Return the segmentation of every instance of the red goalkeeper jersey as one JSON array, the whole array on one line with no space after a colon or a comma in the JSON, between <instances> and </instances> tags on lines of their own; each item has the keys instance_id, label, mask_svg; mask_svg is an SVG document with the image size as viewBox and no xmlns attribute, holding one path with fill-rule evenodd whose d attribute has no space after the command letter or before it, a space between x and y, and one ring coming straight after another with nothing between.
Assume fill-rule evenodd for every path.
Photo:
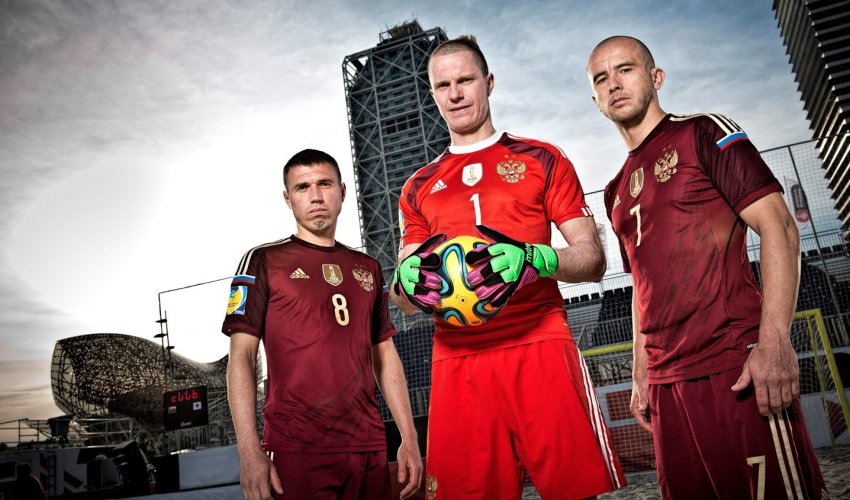
<instances>
[{"instance_id":1,"label":"red goalkeeper jersey","mask_svg":"<svg viewBox=\"0 0 850 500\"><path fill-rule=\"evenodd\" d=\"M474 225L484 224L517 240L534 243L551 244L551 223L557 226L575 217L592 216L572 164L556 146L540 141L516 137L506 133L497 133L487 140L467 146L451 146L433 162L414 173L404 186L399 200L401 235L401 246L424 242L431 234L444 233L450 238L461 235L477 235ZM540 279L518 291L496 317L477 327L458 327L437 319L434 340L434 360L492 349L519 345L537 340L570 336L561 295L554 279Z\"/></svg>"},{"instance_id":2,"label":"red goalkeeper jersey","mask_svg":"<svg viewBox=\"0 0 850 500\"><path fill-rule=\"evenodd\" d=\"M642 333L646 334L649 379L651 383L664 383L700 377L742 365L749 353L747 346L757 342L761 308L761 294L755 282L746 253L746 226L739 216L740 211L759 199L782 188L744 132L732 121L722 115L667 115L629 156L619 173L605 188L605 206L620 243L625 270L632 273Z\"/></svg>"}]
</instances>

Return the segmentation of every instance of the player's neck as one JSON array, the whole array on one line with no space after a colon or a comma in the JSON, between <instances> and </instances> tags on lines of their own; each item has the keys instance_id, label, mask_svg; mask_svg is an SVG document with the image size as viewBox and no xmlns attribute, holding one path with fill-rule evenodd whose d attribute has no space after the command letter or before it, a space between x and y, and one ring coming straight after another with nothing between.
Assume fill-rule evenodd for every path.
<instances>
[{"instance_id":1,"label":"player's neck","mask_svg":"<svg viewBox=\"0 0 850 500\"><path fill-rule=\"evenodd\" d=\"M464 146L477 143L486 140L496 133L496 130L493 125L491 120L488 119L473 131L462 133L460 133L450 130L451 146Z\"/></svg>"},{"instance_id":2,"label":"player's neck","mask_svg":"<svg viewBox=\"0 0 850 500\"><path fill-rule=\"evenodd\" d=\"M629 123L617 123L617 127L623 138L628 150L631 151L640 146L644 140L664 118L667 114L658 106L652 106L647 111L640 119Z\"/></svg>"},{"instance_id":3,"label":"player's neck","mask_svg":"<svg viewBox=\"0 0 850 500\"><path fill-rule=\"evenodd\" d=\"M336 245L335 236L335 231L331 230L320 233L316 233L302 227L298 227L295 236L304 241L319 246L328 247L332 247Z\"/></svg>"}]
</instances>

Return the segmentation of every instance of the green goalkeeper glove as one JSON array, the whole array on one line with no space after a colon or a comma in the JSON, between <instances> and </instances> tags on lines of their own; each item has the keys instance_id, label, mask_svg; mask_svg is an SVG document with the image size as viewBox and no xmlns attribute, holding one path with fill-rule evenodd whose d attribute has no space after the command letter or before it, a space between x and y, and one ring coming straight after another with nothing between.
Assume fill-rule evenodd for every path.
<instances>
[{"instance_id":1,"label":"green goalkeeper glove","mask_svg":"<svg viewBox=\"0 0 850 500\"><path fill-rule=\"evenodd\" d=\"M520 288L535 281L540 277L547 277L556 273L558 266L558 256L554 249L547 245L520 242L484 225L477 225L476 229L482 236L494 242L466 253L466 263L473 268L468 275L468 281L475 289L476 296L482 300L489 300L494 307L501 307Z\"/></svg>"}]
</instances>

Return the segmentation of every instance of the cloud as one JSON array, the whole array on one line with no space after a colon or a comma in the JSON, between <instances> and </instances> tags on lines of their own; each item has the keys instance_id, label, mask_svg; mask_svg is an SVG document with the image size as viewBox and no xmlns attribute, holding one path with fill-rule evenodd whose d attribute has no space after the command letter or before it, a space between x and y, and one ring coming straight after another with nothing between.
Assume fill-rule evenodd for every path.
<instances>
[{"instance_id":1,"label":"cloud","mask_svg":"<svg viewBox=\"0 0 850 500\"><path fill-rule=\"evenodd\" d=\"M53 345L60 338L99 330L150 336L154 331L159 291L228 275L246 248L295 231L280 197L280 166L291 154L308 146L327 150L340 161L346 182L353 185L341 63L345 56L375 46L381 31L417 15L423 28L444 27L451 38L465 32L477 35L497 80L492 113L498 128L556 143L573 159L586 191L602 189L627 154L615 129L594 108L584 73L587 55L601 38L622 32L644 38L669 74L661 102L669 112L726 112L743 125L758 146L767 147L806 139L806 125L769 2L615 2L597 3L537 1L522 3L437 0L427 4L383 0L367 2L283 0L147 2L32 0L0 3L0 211L0 294L13 300L4 313L0 367L3 378L46 377ZM197 354L211 360L220 357L221 290L192 289L163 296L179 349L212 344L215 349ZM31 402L41 416L50 390L36 382L0 397ZM341 241L359 246L358 215L351 195L341 221ZM26 403L7 407L25 413Z\"/></svg>"}]
</instances>

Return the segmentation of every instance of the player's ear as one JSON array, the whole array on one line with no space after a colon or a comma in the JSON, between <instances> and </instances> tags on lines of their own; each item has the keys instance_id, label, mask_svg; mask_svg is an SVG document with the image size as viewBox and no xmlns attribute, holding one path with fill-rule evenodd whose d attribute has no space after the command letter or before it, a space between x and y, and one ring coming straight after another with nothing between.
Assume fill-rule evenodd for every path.
<instances>
[{"instance_id":1,"label":"player's ear","mask_svg":"<svg viewBox=\"0 0 850 500\"><path fill-rule=\"evenodd\" d=\"M283 193L283 197L289 209L290 208L291 210L291 203L289 197L288 191L286 189L281 193Z\"/></svg>"},{"instance_id":2,"label":"player's ear","mask_svg":"<svg viewBox=\"0 0 850 500\"><path fill-rule=\"evenodd\" d=\"M489 73L486 78L487 85L488 89L488 97L491 95L495 85L494 76L492 73Z\"/></svg>"},{"instance_id":3,"label":"player's ear","mask_svg":"<svg viewBox=\"0 0 850 500\"><path fill-rule=\"evenodd\" d=\"M345 183L342 183L341 186L341 201L343 201L344 203L346 192L346 187Z\"/></svg>"},{"instance_id":4,"label":"player's ear","mask_svg":"<svg viewBox=\"0 0 850 500\"><path fill-rule=\"evenodd\" d=\"M663 69L656 67L651 70L652 74L654 90L659 90L663 85L666 75Z\"/></svg>"}]
</instances>

